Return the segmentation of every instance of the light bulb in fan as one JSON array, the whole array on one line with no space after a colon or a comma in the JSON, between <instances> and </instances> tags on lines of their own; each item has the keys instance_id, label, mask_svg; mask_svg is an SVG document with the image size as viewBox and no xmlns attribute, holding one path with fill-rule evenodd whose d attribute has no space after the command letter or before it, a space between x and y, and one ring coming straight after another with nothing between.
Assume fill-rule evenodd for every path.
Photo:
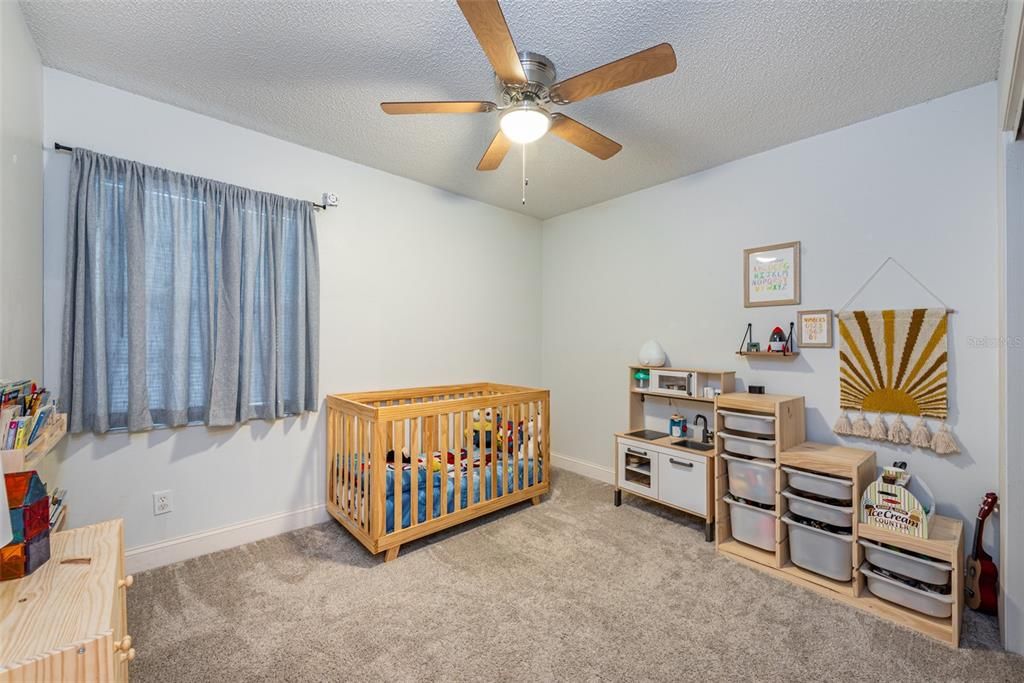
<instances>
[{"instance_id":1,"label":"light bulb in fan","mask_svg":"<svg viewBox=\"0 0 1024 683\"><path fill-rule=\"evenodd\" d=\"M504 135L514 142L521 144L526 144L537 140L544 136L550 128L551 122L549 113L532 101L526 100L507 109L500 117L499 124Z\"/></svg>"}]
</instances>

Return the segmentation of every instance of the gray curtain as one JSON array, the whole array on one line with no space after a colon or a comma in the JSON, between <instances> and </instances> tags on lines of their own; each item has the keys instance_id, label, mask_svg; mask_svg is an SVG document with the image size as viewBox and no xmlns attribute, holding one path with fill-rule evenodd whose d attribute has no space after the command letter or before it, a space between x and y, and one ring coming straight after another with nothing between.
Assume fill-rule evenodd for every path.
<instances>
[{"instance_id":1,"label":"gray curtain","mask_svg":"<svg viewBox=\"0 0 1024 683\"><path fill-rule=\"evenodd\" d=\"M119 428L136 431L201 422L218 427L255 418L270 419L316 409L318 397L319 277L316 231L312 204L77 149L73 153L68 211L66 278L62 356L61 405L69 414L71 432L103 432Z\"/></svg>"}]
</instances>

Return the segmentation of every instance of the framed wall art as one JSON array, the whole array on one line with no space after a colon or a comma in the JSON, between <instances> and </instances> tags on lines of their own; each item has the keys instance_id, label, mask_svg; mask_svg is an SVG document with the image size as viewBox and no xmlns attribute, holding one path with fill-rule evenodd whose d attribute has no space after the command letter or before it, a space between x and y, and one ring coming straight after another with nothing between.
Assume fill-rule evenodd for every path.
<instances>
[{"instance_id":1,"label":"framed wall art","mask_svg":"<svg viewBox=\"0 0 1024 683\"><path fill-rule=\"evenodd\" d=\"M790 305L800 304L800 242L796 241L748 249L744 249L744 307L750 307Z\"/></svg>"},{"instance_id":2,"label":"framed wall art","mask_svg":"<svg viewBox=\"0 0 1024 683\"><path fill-rule=\"evenodd\" d=\"M833 326L833 313L831 309L822 309L818 310L797 311L798 347L803 348L832 348L833 344L832 330Z\"/></svg>"}]
</instances>

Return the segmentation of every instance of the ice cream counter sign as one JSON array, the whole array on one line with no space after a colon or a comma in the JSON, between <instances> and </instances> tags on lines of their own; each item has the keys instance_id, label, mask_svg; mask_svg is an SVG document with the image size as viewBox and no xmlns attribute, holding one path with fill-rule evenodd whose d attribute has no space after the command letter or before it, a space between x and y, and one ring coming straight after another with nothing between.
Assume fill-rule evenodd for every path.
<instances>
[{"instance_id":1,"label":"ice cream counter sign","mask_svg":"<svg viewBox=\"0 0 1024 683\"><path fill-rule=\"evenodd\" d=\"M869 525L912 536L923 538L928 538L928 517L926 512L913 494L904 487L884 484L880 481L875 481L868 486L862 497L860 517L860 523Z\"/></svg>"}]
</instances>

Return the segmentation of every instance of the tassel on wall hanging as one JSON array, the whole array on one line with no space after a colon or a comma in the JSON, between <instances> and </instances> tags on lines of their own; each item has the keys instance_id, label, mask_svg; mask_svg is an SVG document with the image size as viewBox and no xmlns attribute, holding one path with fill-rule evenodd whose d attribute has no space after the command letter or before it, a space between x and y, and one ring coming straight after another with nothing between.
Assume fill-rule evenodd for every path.
<instances>
[{"instance_id":1,"label":"tassel on wall hanging","mask_svg":"<svg viewBox=\"0 0 1024 683\"><path fill-rule=\"evenodd\" d=\"M888 257L838 312L840 408L844 411L836 423L834 432L902 444L907 443L943 454L960 452L956 440L945 421L948 417L948 371L947 334L949 309L937 296L895 259ZM889 263L895 264L943 306L900 310L860 311L845 309ZM932 436L924 418L934 418L942 421L940 431ZM861 416L848 428L844 418L847 410L861 411ZM913 431L909 431L901 415L920 417ZM884 413L897 414L897 420L891 429L885 424ZM872 427L864 416L865 411L878 414Z\"/></svg>"},{"instance_id":2,"label":"tassel on wall hanging","mask_svg":"<svg viewBox=\"0 0 1024 683\"><path fill-rule=\"evenodd\" d=\"M871 432L871 427L862 410L859 416L853 423L852 426L851 435L860 437L870 438Z\"/></svg>"},{"instance_id":3,"label":"tassel on wall hanging","mask_svg":"<svg viewBox=\"0 0 1024 683\"><path fill-rule=\"evenodd\" d=\"M833 428L833 432L840 435L852 435L852 426L846 410L842 410L840 415Z\"/></svg>"},{"instance_id":4,"label":"tassel on wall hanging","mask_svg":"<svg viewBox=\"0 0 1024 683\"><path fill-rule=\"evenodd\" d=\"M884 441L888 440L889 430L883 416L880 412L871 427L870 438L877 441Z\"/></svg>"},{"instance_id":5,"label":"tassel on wall hanging","mask_svg":"<svg viewBox=\"0 0 1024 683\"><path fill-rule=\"evenodd\" d=\"M910 444L911 440L911 431L904 421L901 415L898 414L895 420L889 429L888 440L894 444L903 445Z\"/></svg>"}]
</instances>

